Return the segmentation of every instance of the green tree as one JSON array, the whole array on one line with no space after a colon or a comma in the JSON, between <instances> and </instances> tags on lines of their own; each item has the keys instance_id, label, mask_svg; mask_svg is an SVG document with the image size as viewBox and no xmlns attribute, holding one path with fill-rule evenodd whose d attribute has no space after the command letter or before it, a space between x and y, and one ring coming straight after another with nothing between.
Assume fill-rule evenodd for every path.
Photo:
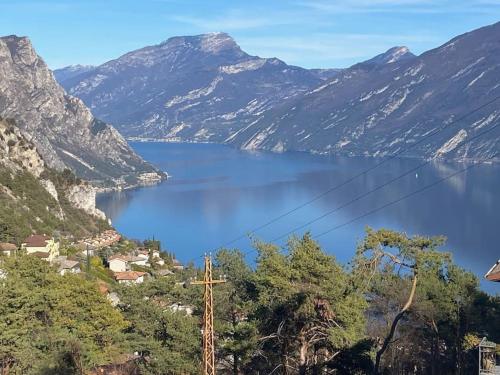
<instances>
[{"instance_id":1,"label":"green tree","mask_svg":"<svg viewBox=\"0 0 500 375\"><path fill-rule=\"evenodd\" d=\"M127 325L122 317L98 291L95 284L75 275L61 276L45 262L35 257L22 255L15 258L4 259L1 267L5 275L0 284L0 300L4 301L0 306L0 363L3 373L35 374L45 369L65 368L72 369L73 373L80 373L93 366L112 362L118 353L116 338Z\"/></svg>"},{"instance_id":2,"label":"green tree","mask_svg":"<svg viewBox=\"0 0 500 375\"><path fill-rule=\"evenodd\" d=\"M174 281L163 278L156 280L151 280L139 285L133 285L119 288L118 292L121 300L119 307L125 317L131 323L124 336L125 344L129 352L137 352L140 356L139 364L143 374L168 375L181 374L197 374L199 370L200 356L200 346L201 338L197 319L182 312L174 312L168 307L178 299L182 291L174 291L176 287Z\"/></svg>"},{"instance_id":3,"label":"green tree","mask_svg":"<svg viewBox=\"0 0 500 375\"><path fill-rule=\"evenodd\" d=\"M218 361L226 368L224 373L230 373L234 375L240 375L256 353L258 340L256 322L248 319L252 312L255 305L252 299L254 295L254 288L252 271L245 261L243 253L237 250L222 249L215 256L214 277L222 277L226 279L226 283L218 285L214 288L215 324L219 346Z\"/></svg>"},{"instance_id":4,"label":"green tree","mask_svg":"<svg viewBox=\"0 0 500 375\"><path fill-rule=\"evenodd\" d=\"M336 357L349 351L359 340L363 339L365 323L363 312L366 306L364 296L354 289L349 275L336 261L333 257L324 253L316 242L312 240L310 235L306 234L303 238L292 238L288 245L288 254L282 254L276 246L260 243L256 245L259 252L255 277L258 306L255 313L260 318L259 325L264 349L269 357L277 359L273 366L279 367L282 374L289 374L292 368L297 366L299 374L319 374L324 368L337 366Z\"/></svg>"}]
</instances>

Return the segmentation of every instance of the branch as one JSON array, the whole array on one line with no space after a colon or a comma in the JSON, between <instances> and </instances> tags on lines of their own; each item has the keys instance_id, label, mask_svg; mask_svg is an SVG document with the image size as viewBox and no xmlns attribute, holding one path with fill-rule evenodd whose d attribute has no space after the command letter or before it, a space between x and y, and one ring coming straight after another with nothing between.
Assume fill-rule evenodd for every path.
<instances>
[{"instance_id":1,"label":"branch","mask_svg":"<svg viewBox=\"0 0 500 375\"><path fill-rule=\"evenodd\" d=\"M383 354L387 349L393 337L399 321L405 314L410 307L413 301L415 295L417 283L417 273L415 268L411 291L409 296L405 304L398 314L397 314L392 323L390 331L388 335L385 339L381 348L377 353L376 356L375 371L374 369L376 375L379 373L380 362Z\"/></svg>"}]
</instances>

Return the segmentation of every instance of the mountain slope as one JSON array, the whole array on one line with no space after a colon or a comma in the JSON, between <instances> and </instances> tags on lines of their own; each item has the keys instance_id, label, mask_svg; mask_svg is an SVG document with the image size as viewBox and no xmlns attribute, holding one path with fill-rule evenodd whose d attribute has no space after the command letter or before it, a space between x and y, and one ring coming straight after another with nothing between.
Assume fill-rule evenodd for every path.
<instances>
[{"instance_id":1,"label":"mountain slope","mask_svg":"<svg viewBox=\"0 0 500 375\"><path fill-rule=\"evenodd\" d=\"M61 83L69 79L71 79L79 75L90 71L94 69L95 67L91 65L82 65L78 64L69 66L59 69L53 71L55 77L58 82Z\"/></svg>"},{"instance_id":2,"label":"mountain slope","mask_svg":"<svg viewBox=\"0 0 500 375\"><path fill-rule=\"evenodd\" d=\"M453 122L500 94L500 22L457 37L440 47L416 57L399 60L397 64L359 64L345 70L329 81L262 114L256 121L228 139L230 143L246 149L295 150L352 155L378 156L389 155L419 140L423 136ZM436 157L462 160L488 158L500 150L500 131L496 129L483 138L464 144L468 139L500 122L500 101L497 101L414 148L404 155L428 158Z\"/></svg>"},{"instance_id":3,"label":"mountain slope","mask_svg":"<svg viewBox=\"0 0 500 375\"><path fill-rule=\"evenodd\" d=\"M32 233L44 233L51 234L56 230L62 231L66 234L79 237L88 235L101 229L107 227L104 214L95 208L95 190L83 182L77 180L71 174L66 172L62 173L49 169L32 142L23 137L13 121L0 119L0 241L13 241L19 244L26 236ZM85 202L85 210L80 209Z\"/></svg>"},{"instance_id":4,"label":"mountain slope","mask_svg":"<svg viewBox=\"0 0 500 375\"><path fill-rule=\"evenodd\" d=\"M104 186L113 186L137 183L145 173L154 173L146 176L157 177L155 169L137 156L114 128L95 118L81 100L70 96L59 86L44 62L35 52L29 40L24 37L8 36L0 38L0 116L15 119L24 136L34 143L48 165L59 170L70 168L79 176Z\"/></svg>"},{"instance_id":5,"label":"mountain slope","mask_svg":"<svg viewBox=\"0 0 500 375\"><path fill-rule=\"evenodd\" d=\"M95 115L115 125L123 135L129 136L206 141L222 141L245 123L253 119L253 115L274 106L285 99L299 94L315 86L336 72L332 70L309 71L298 67L290 66L275 58L268 59L251 56L242 51L232 38L222 32L203 35L171 38L161 44L136 50L75 77L61 82L68 92L82 99L91 109Z\"/></svg>"}]
</instances>

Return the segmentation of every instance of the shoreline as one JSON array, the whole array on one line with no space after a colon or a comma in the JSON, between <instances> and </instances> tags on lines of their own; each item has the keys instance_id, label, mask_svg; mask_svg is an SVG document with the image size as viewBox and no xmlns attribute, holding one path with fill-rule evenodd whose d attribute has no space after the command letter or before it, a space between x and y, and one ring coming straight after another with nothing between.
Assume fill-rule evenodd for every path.
<instances>
[{"instance_id":1,"label":"shoreline","mask_svg":"<svg viewBox=\"0 0 500 375\"><path fill-rule=\"evenodd\" d=\"M127 137L127 142L148 143L161 143L184 144L208 144L226 146L234 148L242 151L251 152L266 152L274 154L297 153L315 155L313 156L334 157L356 158L371 159L382 159L386 158L403 159L410 159L435 162L448 163L476 164L493 165L500 165L500 158L490 159L462 158L451 158L435 157L431 158L422 156L408 155L399 155L396 157L389 155L365 155L343 154L328 152L313 150L289 150L277 151L270 149L261 148L253 149L246 149L234 147L231 144L225 143L206 141L183 140L177 137L173 138L165 138L159 139L155 138Z\"/></svg>"}]
</instances>

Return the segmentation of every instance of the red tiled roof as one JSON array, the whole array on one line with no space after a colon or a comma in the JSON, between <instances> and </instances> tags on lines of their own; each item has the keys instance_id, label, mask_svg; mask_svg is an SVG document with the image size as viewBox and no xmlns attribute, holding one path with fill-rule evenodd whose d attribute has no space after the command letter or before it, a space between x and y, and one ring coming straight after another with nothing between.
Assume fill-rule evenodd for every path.
<instances>
[{"instance_id":1,"label":"red tiled roof","mask_svg":"<svg viewBox=\"0 0 500 375\"><path fill-rule=\"evenodd\" d=\"M15 244L0 242L0 251L14 251L18 248L17 247Z\"/></svg>"},{"instance_id":2,"label":"red tiled roof","mask_svg":"<svg viewBox=\"0 0 500 375\"><path fill-rule=\"evenodd\" d=\"M128 271L124 272L115 272L114 275L116 280L136 280L140 277L145 275L146 274L145 272L133 271Z\"/></svg>"},{"instance_id":3,"label":"red tiled roof","mask_svg":"<svg viewBox=\"0 0 500 375\"><path fill-rule=\"evenodd\" d=\"M29 254L40 258L41 258L45 259L49 257L50 254L47 252L38 251L36 252Z\"/></svg>"},{"instance_id":4,"label":"red tiled roof","mask_svg":"<svg viewBox=\"0 0 500 375\"><path fill-rule=\"evenodd\" d=\"M46 246L46 242L50 240L50 237L43 235L33 235L26 238L23 243L25 243L27 248L28 247L44 247Z\"/></svg>"},{"instance_id":5,"label":"red tiled roof","mask_svg":"<svg viewBox=\"0 0 500 375\"><path fill-rule=\"evenodd\" d=\"M486 279L491 281L500 282L500 260L498 260L496 264L491 268L485 276Z\"/></svg>"}]
</instances>

